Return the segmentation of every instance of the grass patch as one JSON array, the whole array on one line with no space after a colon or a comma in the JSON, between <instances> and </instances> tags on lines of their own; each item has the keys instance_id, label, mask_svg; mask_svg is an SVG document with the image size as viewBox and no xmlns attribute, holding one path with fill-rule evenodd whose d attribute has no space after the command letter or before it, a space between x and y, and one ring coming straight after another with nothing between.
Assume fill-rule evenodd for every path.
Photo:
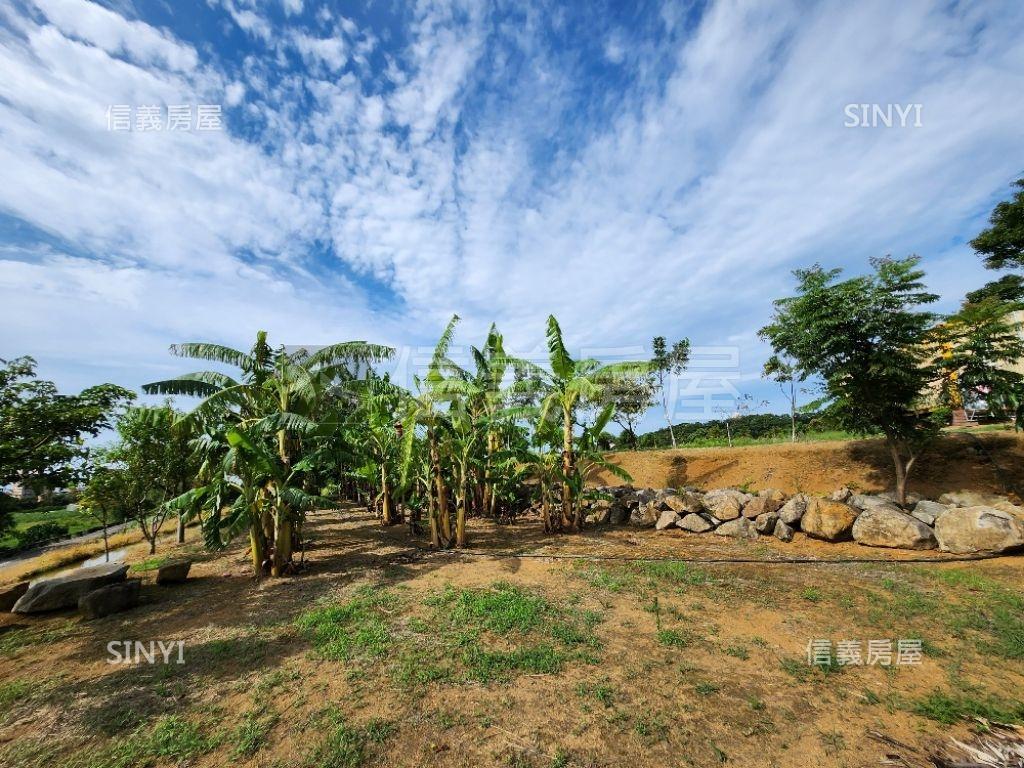
<instances>
[{"instance_id":1,"label":"grass patch","mask_svg":"<svg viewBox=\"0 0 1024 768\"><path fill-rule=\"evenodd\" d=\"M268 712L262 709L257 709L245 713L239 726L235 729L232 739L234 744L231 754L235 757L251 757L261 750L266 743L267 737L279 720L279 715L275 712Z\"/></svg>"},{"instance_id":2,"label":"grass patch","mask_svg":"<svg viewBox=\"0 0 1024 768\"><path fill-rule=\"evenodd\" d=\"M692 635L677 630L669 629L664 629L657 632L656 637L660 644L672 647L688 647L693 641Z\"/></svg>"},{"instance_id":3,"label":"grass patch","mask_svg":"<svg viewBox=\"0 0 1024 768\"><path fill-rule=\"evenodd\" d=\"M296 625L306 633L319 653L325 658L338 661L349 660L356 657L382 658L393 648L394 638L390 625L390 615L398 605L398 598L390 590L371 586L359 588L351 600L344 603L316 608L301 615L296 621Z\"/></svg>"},{"instance_id":4,"label":"grass patch","mask_svg":"<svg viewBox=\"0 0 1024 768\"><path fill-rule=\"evenodd\" d=\"M0 713L5 713L16 705L30 698L35 687L35 685L26 680L15 679L17 680L10 680L0 683Z\"/></svg>"},{"instance_id":5,"label":"grass patch","mask_svg":"<svg viewBox=\"0 0 1024 768\"><path fill-rule=\"evenodd\" d=\"M169 556L160 556L158 557L154 557L132 565L130 569L134 572L147 572L157 570L169 560Z\"/></svg>"},{"instance_id":6,"label":"grass patch","mask_svg":"<svg viewBox=\"0 0 1024 768\"><path fill-rule=\"evenodd\" d=\"M955 696L936 691L927 696L912 702L909 709L916 714L948 725L964 718L980 718L1005 723L1024 723L1024 701L1007 702L991 697L983 699L965 695Z\"/></svg>"},{"instance_id":7,"label":"grass patch","mask_svg":"<svg viewBox=\"0 0 1024 768\"><path fill-rule=\"evenodd\" d=\"M14 628L0 635L0 655L11 656L15 654L23 647L43 645L58 642L72 635L75 629L75 624L67 619L51 624L40 626L28 626Z\"/></svg>"},{"instance_id":8,"label":"grass patch","mask_svg":"<svg viewBox=\"0 0 1024 768\"><path fill-rule=\"evenodd\" d=\"M962 635L965 630L972 630L985 636L978 649L984 653L997 655L1009 659L1024 659L1024 595L1008 588L1000 582L981 574L962 569L935 571L933 576L943 583L956 589L961 601L950 609L949 627L957 634Z\"/></svg>"},{"instance_id":9,"label":"grass patch","mask_svg":"<svg viewBox=\"0 0 1024 768\"><path fill-rule=\"evenodd\" d=\"M320 715L318 727L327 733L311 754L306 762L307 768L359 768L370 758L372 746L382 744L392 737L397 730L395 725L386 721L376 720L362 727L353 726L347 723L340 711L335 708L331 708Z\"/></svg>"},{"instance_id":10,"label":"grass patch","mask_svg":"<svg viewBox=\"0 0 1024 768\"><path fill-rule=\"evenodd\" d=\"M648 578L679 585L702 585L715 582L710 574L687 563L668 561L643 561L632 564L633 569L639 574Z\"/></svg>"}]
</instances>

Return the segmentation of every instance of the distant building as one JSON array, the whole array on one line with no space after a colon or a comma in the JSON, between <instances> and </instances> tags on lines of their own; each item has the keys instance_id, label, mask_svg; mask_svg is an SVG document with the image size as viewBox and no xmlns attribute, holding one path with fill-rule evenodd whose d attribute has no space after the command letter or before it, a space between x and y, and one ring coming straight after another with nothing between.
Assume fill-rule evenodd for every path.
<instances>
[{"instance_id":1,"label":"distant building","mask_svg":"<svg viewBox=\"0 0 1024 768\"><path fill-rule=\"evenodd\" d=\"M36 501L37 495L31 487L16 482L11 484L8 494L18 501Z\"/></svg>"}]
</instances>

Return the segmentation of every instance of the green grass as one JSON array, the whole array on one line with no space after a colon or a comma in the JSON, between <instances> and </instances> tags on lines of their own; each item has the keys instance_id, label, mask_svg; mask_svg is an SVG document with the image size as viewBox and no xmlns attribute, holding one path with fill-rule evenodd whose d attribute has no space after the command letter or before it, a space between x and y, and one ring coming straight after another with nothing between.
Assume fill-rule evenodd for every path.
<instances>
[{"instance_id":1,"label":"green grass","mask_svg":"<svg viewBox=\"0 0 1024 768\"><path fill-rule=\"evenodd\" d=\"M964 630L972 630L984 636L978 647L982 653L995 655L1009 659L1024 659L1024 595L1010 589L1000 582L984 575L964 569L933 571L933 577L943 583L956 589L960 600L949 609L948 625L955 634L963 636Z\"/></svg>"},{"instance_id":2,"label":"green grass","mask_svg":"<svg viewBox=\"0 0 1024 768\"><path fill-rule=\"evenodd\" d=\"M946 724L951 724L963 718L980 718L1003 723L1024 723L1024 701L1005 701L991 697L982 699L966 695L955 696L936 691L929 695L911 702L909 707L910 711L927 718Z\"/></svg>"},{"instance_id":3,"label":"green grass","mask_svg":"<svg viewBox=\"0 0 1024 768\"><path fill-rule=\"evenodd\" d=\"M98 521L81 510L69 511L63 505L52 507L42 508L24 512L13 512L14 526L0 538L0 548L15 548L18 544L18 540L14 535L14 531L22 531L35 525L43 523L53 523L67 527L71 536L102 527Z\"/></svg>"},{"instance_id":4,"label":"green grass","mask_svg":"<svg viewBox=\"0 0 1024 768\"><path fill-rule=\"evenodd\" d=\"M372 746L383 744L395 734L397 727L392 723L381 720L375 720L362 727L350 725L338 709L333 707L322 713L317 724L317 730L325 734L306 761L307 768L359 768L370 758Z\"/></svg>"},{"instance_id":5,"label":"green grass","mask_svg":"<svg viewBox=\"0 0 1024 768\"><path fill-rule=\"evenodd\" d=\"M660 644L672 647L677 647L681 648L690 646L693 641L692 635L677 630L669 629L665 629L657 631L656 638Z\"/></svg>"},{"instance_id":6,"label":"green grass","mask_svg":"<svg viewBox=\"0 0 1024 768\"><path fill-rule=\"evenodd\" d=\"M147 572L157 570L169 560L170 556L158 556L132 565L130 569L134 572Z\"/></svg>"},{"instance_id":7,"label":"green grass","mask_svg":"<svg viewBox=\"0 0 1024 768\"><path fill-rule=\"evenodd\" d=\"M577 694L583 698L594 698L606 708L611 708L614 704L616 693L615 688L609 683L605 681L594 684L586 683L580 683L577 687Z\"/></svg>"},{"instance_id":8,"label":"green grass","mask_svg":"<svg viewBox=\"0 0 1024 768\"><path fill-rule=\"evenodd\" d=\"M16 654L20 649L29 646L44 645L60 641L72 635L75 630L75 624L69 620L63 620L52 625L19 627L0 635L0 655L9 656Z\"/></svg>"},{"instance_id":9,"label":"green grass","mask_svg":"<svg viewBox=\"0 0 1024 768\"><path fill-rule=\"evenodd\" d=\"M267 737L279 720L279 715L275 712L268 712L261 709L245 712L240 723L233 733L234 746L232 752L233 757L251 757L261 750L266 743Z\"/></svg>"},{"instance_id":10,"label":"green grass","mask_svg":"<svg viewBox=\"0 0 1024 768\"><path fill-rule=\"evenodd\" d=\"M341 661L359 657L381 658L388 654L394 644L394 637L390 626L389 613L398 606L398 598L392 591L378 587L367 586L359 589L351 600L343 603L316 608L301 615L296 622L297 626L307 634L320 654L327 659Z\"/></svg>"},{"instance_id":11,"label":"green grass","mask_svg":"<svg viewBox=\"0 0 1024 768\"><path fill-rule=\"evenodd\" d=\"M402 600L391 590L374 587L362 587L346 602L319 606L298 617L296 625L311 641L318 655L334 661L357 661L384 660L384 667L395 681L405 687L472 680L484 683L508 681L519 674L548 674L560 671L569 660L592 661L599 645L593 631L602 616L574 605L556 605L540 594L500 581L487 588L457 589L450 585L425 600L426 615L416 615L414 606Z\"/></svg>"},{"instance_id":12,"label":"green grass","mask_svg":"<svg viewBox=\"0 0 1024 768\"><path fill-rule=\"evenodd\" d=\"M686 563L669 561L642 561L633 564L633 569L639 574L660 582L666 582L677 585L702 585L712 583L714 580L711 575Z\"/></svg>"},{"instance_id":13,"label":"green grass","mask_svg":"<svg viewBox=\"0 0 1024 768\"><path fill-rule=\"evenodd\" d=\"M0 714L5 713L15 705L30 698L37 684L21 679L5 681L0 684Z\"/></svg>"}]
</instances>

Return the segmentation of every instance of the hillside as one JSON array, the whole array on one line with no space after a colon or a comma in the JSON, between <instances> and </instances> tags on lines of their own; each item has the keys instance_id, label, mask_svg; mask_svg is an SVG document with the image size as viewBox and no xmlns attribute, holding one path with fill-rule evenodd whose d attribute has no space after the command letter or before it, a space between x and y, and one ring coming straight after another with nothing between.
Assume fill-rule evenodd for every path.
<instances>
[{"instance_id":1,"label":"hillside","mask_svg":"<svg viewBox=\"0 0 1024 768\"><path fill-rule=\"evenodd\" d=\"M863 491L881 491L893 487L892 465L882 440L832 441L736 447L614 452L607 455L633 475L633 485L640 487L674 487L689 485L705 488L748 485L752 489L777 488L787 492L826 493L844 485ZM913 469L910 489L933 499L945 492L964 488L995 493L1021 493L1024 482L1024 435L1009 433L960 434L945 435ZM610 473L601 472L593 480L594 484L614 484L618 482Z\"/></svg>"}]
</instances>

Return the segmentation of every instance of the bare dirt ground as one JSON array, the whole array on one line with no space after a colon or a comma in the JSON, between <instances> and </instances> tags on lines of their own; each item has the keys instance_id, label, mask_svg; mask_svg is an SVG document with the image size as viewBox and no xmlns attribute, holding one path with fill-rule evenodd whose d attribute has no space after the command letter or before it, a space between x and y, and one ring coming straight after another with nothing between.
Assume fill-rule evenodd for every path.
<instances>
[{"instance_id":1,"label":"bare dirt ground","mask_svg":"<svg viewBox=\"0 0 1024 768\"><path fill-rule=\"evenodd\" d=\"M331 766L868 766L897 753L904 765L923 766L927 752L951 734L968 734L971 716L1020 721L1024 716L1024 556L969 562L905 562L939 557L796 540L792 544L623 529L547 538L532 519L508 526L473 520L468 553L431 553L402 526L384 530L361 510L318 512L310 518L306 572L294 578L256 582L248 576L243 547L212 555L192 543L183 546L198 559L187 584L159 588L144 570L143 605L133 611L90 622L69 614L0 617L0 765L7 766ZM809 641L859 641L880 640L921 639L924 648L920 664L811 667L806 657ZM111 664L108 642L184 640L183 664ZM127 559L138 564L148 555L138 546ZM161 554L179 553L165 542Z\"/></svg>"},{"instance_id":2,"label":"bare dirt ground","mask_svg":"<svg viewBox=\"0 0 1024 768\"><path fill-rule=\"evenodd\" d=\"M747 486L753 489L777 488L787 492L828 493L844 485L862 492L890 490L894 484L891 460L881 440L852 441L789 443L728 448L686 449L612 453L608 457L628 470L636 487L674 487L689 485L705 488ZM1002 494L1021 493L1024 480L1024 433L946 434L914 467L910 483L913 490L933 499L945 492L963 489ZM596 476L595 482L609 484L621 482L606 474Z\"/></svg>"}]
</instances>

